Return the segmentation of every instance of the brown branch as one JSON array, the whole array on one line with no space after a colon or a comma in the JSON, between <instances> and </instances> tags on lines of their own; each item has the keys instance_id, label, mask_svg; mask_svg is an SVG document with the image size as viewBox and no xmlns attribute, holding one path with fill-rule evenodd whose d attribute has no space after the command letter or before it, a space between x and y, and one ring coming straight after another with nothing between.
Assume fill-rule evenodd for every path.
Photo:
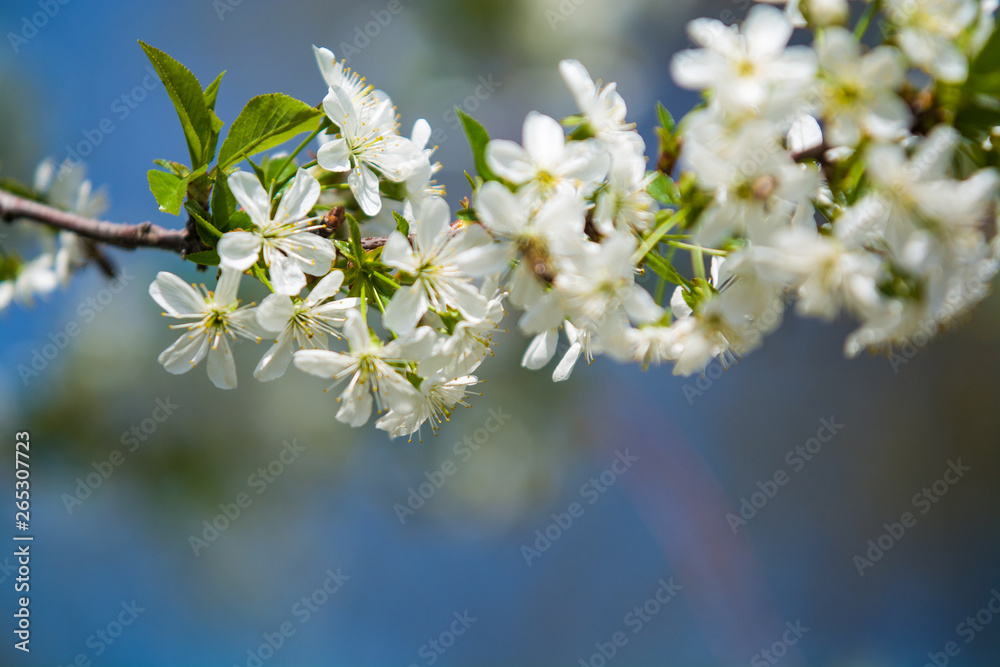
<instances>
[{"instance_id":1,"label":"brown branch","mask_svg":"<svg viewBox=\"0 0 1000 667\"><path fill-rule=\"evenodd\" d=\"M186 229L168 229L149 222L136 224L116 223L91 219L68 212L0 190L0 217L8 222L21 218L31 219L57 229L71 231L84 237L99 242L127 249L144 248L155 248L183 254L197 251L202 248L200 240L189 224ZM368 251L384 246L389 237L370 237L362 239L362 247Z\"/></svg>"},{"instance_id":2,"label":"brown branch","mask_svg":"<svg viewBox=\"0 0 1000 667\"><path fill-rule=\"evenodd\" d=\"M19 218L28 218L55 228L70 231L92 240L128 249L143 247L162 249L180 253L187 247L187 232L183 230L172 230L147 222L136 224L115 223L91 219L71 213L0 190L0 217L9 222Z\"/></svg>"}]
</instances>

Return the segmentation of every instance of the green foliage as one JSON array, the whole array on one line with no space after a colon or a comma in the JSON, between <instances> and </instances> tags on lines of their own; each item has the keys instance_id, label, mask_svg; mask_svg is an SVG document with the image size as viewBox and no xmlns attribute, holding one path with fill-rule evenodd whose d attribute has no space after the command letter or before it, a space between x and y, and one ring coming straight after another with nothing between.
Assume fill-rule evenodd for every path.
<instances>
[{"instance_id":1,"label":"green foliage","mask_svg":"<svg viewBox=\"0 0 1000 667\"><path fill-rule=\"evenodd\" d=\"M217 245L218 241L222 237L222 232L220 231L208 221L206 212L195 202L189 200L184 203L185 209L194 221L199 236L205 244L213 248Z\"/></svg>"},{"instance_id":2,"label":"green foliage","mask_svg":"<svg viewBox=\"0 0 1000 667\"><path fill-rule=\"evenodd\" d=\"M460 109L455 108L469 141L477 171L484 181L500 180L487 165L485 157L485 151L490 139L487 131L479 122Z\"/></svg>"},{"instance_id":3,"label":"green foliage","mask_svg":"<svg viewBox=\"0 0 1000 667\"><path fill-rule=\"evenodd\" d=\"M187 189L187 180L173 173L156 170L150 170L147 175L150 189L160 207L161 211L175 215L179 215Z\"/></svg>"},{"instance_id":4,"label":"green foliage","mask_svg":"<svg viewBox=\"0 0 1000 667\"><path fill-rule=\"evenodd\" d=\"M204 266L218 266L221 262L221 258L215 249L205 251L186 255L185 259Z\"/></svg>"},{"instance_id":5,"label":"green foliage","mask_svg":"<svg viewBox=\"0 0 1000 667\"><path fill-rule=\"evenodd\" d=\"M650 184L647 189L648 194L663 205L676 205L680 203L681 199L680 191L675 183L670 177L663 173L659 173L655 179Z\"/></svg>"},{"instance_id":6,"label":"green foliage","mask_svg":"<svg viewBox=\"0 0 1000 667\"><path fill-rule=\"evenodd\" d=\"M178 114L187 143L192 163L195 168L208 164L213 157L215 144L221 124L205 100L210 98L213 104L221 76L211 83L208 91L204 90L196 77L183 65L162 51L141 41L139 43L157 72Z\"/></svg>"},{"instance_id":7,"label":"green foliage","mask_svg":"<svg viewBox=\"0 0 1000 667\"><path fill-rule=\"evenodd\" d=\"M225 169L248 157L279 145L299 134L318 129L323 113L318 109L284 94L277 93L258 96L250 100L233 123L228 134L219 151L219 168Z\"/></svg>"},{"instance_id":8,"label":"green foliage","mask_svg":"<svg viewBox=\"0 0 1000 667\"><path fill-rule=\"evenodd\" d=\"M396 225L396 229L405 236L409 236L409 222L401 215L397 212L393 210L393 217L395 221Z\"/></svg>"}]
</instances>

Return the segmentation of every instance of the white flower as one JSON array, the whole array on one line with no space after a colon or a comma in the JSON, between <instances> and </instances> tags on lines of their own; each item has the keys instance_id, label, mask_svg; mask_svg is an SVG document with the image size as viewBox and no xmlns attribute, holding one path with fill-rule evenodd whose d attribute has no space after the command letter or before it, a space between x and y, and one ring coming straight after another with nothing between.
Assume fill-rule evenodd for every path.
<instances>
[{"instance_id":1,"label":"white flower","mask_svg":"<svg viewBox=\"0 0 1000 667\"><path fill-rule=\"evenodd\" d=\"M484 275L499 273L505 270L515 258L521 257L511 279L510 299L515 305L526 306L536 303L543 295L539 275L554 276L564 258L578 252L584 239L584 202L573 194L561 194L548 199L538 208L532 208L530 199L524 194L515 195L498 182L487 182L477 193L476 210L483 225L498 239L499 243L481 247L479 259L470 253L478 268L470 266L469 270Z\"/></svg>"},{"instance_id":2,"label":"white flower","mask_svg":"<svg viewBox=\"0 0 1000 667\"><path fill-rule=\"evenodd\" d=\"M596 85L586 68L578 60L562 60L559 66L560 73L594 134L601 140L613 145L623 145L633 148L641 154L645 148L644 142L639 134L634 131L634 125L626 122L627 108L624 100L616 90L616 83L609 83L601 89Z\"/></svg>"},{"instance_id":3,"label":"white flower","mask_svg":"<svg viewBox=\"0 0 1000 667\"><path fill-rule=\"evenodd\" d=\"M503 303L504 293L496 293L487 301L484 315L481 319L471 320L463 319L456 324L450 336L443 336L439 338L431 355L420 361L418 372L422 375L428 376L436 374L462 376L471 374L482 362L490 351L493 343L493 334L499 331L499 326L505 314ZM493 291L485 283L481 292L484 296Z\"/></svg>"},{"instance_id":4,"label":"white flower","mask_svg":"<svg viewBox=\"0 0 1000 667\"><path fill-rule=\"evenodd\" d=\"M655 218L655 202L646 189L656 176L651 173L647 178L645 169L646 163L644 156L627 148L619 148L612 151L612 159L607 186L598 193L594 217L594 223L598 231L605 236L609 235L617 229L622 231L633 230L640 232L650 229Z\"/></svg>"},{"instance_id":5,"label":"white flower","mask_svg":"<svg viewBox=\"0 0 1000 667\"><path fill-rule=\"evenodd\" d=\"M633 328L628 331L627 336L632 359L647 368L652 365L658 366L665 362L674 361L678 340L678 332L676 328L668 326L653 325L637 328Z\"/></svg>"},{"instance_id":6,"label":"white flower","mask_svg":"<svg viewBox=\"0 0 1000 667\"><path fill-rule=\"evenodd\" d=\"M382 321L386 327L398 333L408 333L414 329L422 316L432 307L439 312L454 308L466 319L478 319L484 316L486 301L471 283L471 278L466 270L470 249L489 243L489 237L479 225L471 225L456 230L451 227L450 208L442 198L430 198L421 209L416 223L416 232L412 248L409 240L397 230L391 234L382 252L382 262L413 277L415 283L400 288L386 306Z\"/></svg>"},{"instance_id":7,"label":"white flower","mask_svg":"<svg viewBox=\"0 0 1000 667\"><path fill-rule=\"evenodd\" d=\"M414 331L385 345L373 340L370 331L361 314L356 310L347 310L343 332L350 348L348 353L323 350L298 350L293 357L293 362L297 368L318 377L335 380L327 391L347 381L347 386L338 398L341 406L336 415L337 419L354 427L362 426L369 420L374 405L379 411L388 408L402 414L412 412L419 400L418 392L405 376L409 361L422 358L430 352L435 341L433 331L426 327Z\"/></svg>"},{"instance_id":8,"label":"white flower","mask_svg":"<svg viewBox=\"0 0 1000 667\"><path fill-rule=\"evenodd\" d=\"M86 217L95 218L103 214L108 209L108 196L104 186L94 193L91 181L86 179L86 168L83 163L66 160L58 167L53 159L49 158L43 161L36 170L34 184L36 190L45 194L48 203L58 208ZM89 249L91 242L70 231L60 231L58 235L58 246L54 260L54 271L61 285L67 286L72 273L86 266L93 259Z\"/></svg>"},{"instance_id":9,"label":"white flower","mask_svg":"<svg viewBox=\"0 0 1000 667\"><path fill-rule=\"evenodd\" d=\"M381 101L371 99L357 105L343 88L332 88L322 103L327 115L340 130L339 137L322 145L317 154L317 160L324 169L336 172L350 171L347 182L365 215L373 216L380 211L382 204L379 189L379 175L396 182L403 181L411 172L420 167L427 158L411 141L396 134L394 109L389 100Z\"/></svg>"},{"instance_id":10,"label":"white flower","mask_svg":"<svg viewBox=\"0 0 1000 667\"><path fill-rule=\"evenodd\" d=\"M479 382L475 376L467 376L450 379L440 375L424 378L420 386L419 395L414 397L414 403L407 411L391 410L376 422L376 427L389 433L390 437L410 436L414 433L419 433L421 426L429 420L432 430L436 435L442 422L449 421L451 413L457 405L470 406L464 400L469 387Z\"/></svg>"},{"instance_id":11,"label":"white flower","mask_svg":"<svg viewBox=\"0 0 1000 667\"><path fill-rule=\"evenodd\" d=\"M875 187L875 191L863 197L837 220L837 235L850 245L860 245L867 241L884 241L899 257L912 232L919 228L932 229L943 239L962 229L973 230L982 225L989 206L996 196L997 174L995 170L982 170L963 182L952 180L947 174L953 152L959 140L959 134L951 127L939 126L920 143L915 153L908 158L903 148L895 144L874 145L866 154L867 172Z\"/></svg>"},{"instance_id":12,"label":"white flower","mask_svg":"<svg viewBox=\"0 0 1000 667\"><path fill-rule=\"evenodd\" d=\"M898 26L897 41L911 61L945 83L959 84L965 81L968 75L968 59L958 45L960 37L980 15L979 6L976 0L886 0L882 8L890 20Z\"/></svg>"},{"instance_id":13,"label":"white flower","mask_svg":"<svg viewBox=\"0 0 1000 667\"><path fill-rule=\"evenodd\" d=\"M819 174L804 165L797 165L782 145L776 125L766 120L753 120L732 126L718 107L714 106L690 116L682 159L698 176L699 185L714 192L714 201L700 217L693 241L707 247L715 247L730 235L743 235L755 242L764 242L774 230L789 225L799 210L818 189Z\"/></svg>"},{"instance_id":14,"label":"white flower","mask_svg":"<svg viewBox=\"0 0 1000 667\"><path fill-rule=\"evenodd\" d=\"M310 232L310 221L304 218L315 205L320 193L320 184L304 170L300 169L283 197L273 218L270 213L271 203L267 193L255 176L246 172L233 172L228 181L232 193L248 214L254 226L252 231L227 232L220 240L217 247L223 265L243 272L255 264L263 251L264 264L269 268L271 282L277 294L296 295L306 284L305 273L318 276L327 275L336 256L335 248L330 241Z\"/></svg>"},{"instance_id":15,"label":"white flower","mask_svg":"<svg viewBox=\"0 0 1000 667\"><path fill-rule=\"evenodd\" d=\"M509 140L492 140L487 146L485 155L488 166L499 176L516 185L523 186L527 194L534 197L547 196L555 192L583 193L604 178L608 167L608 157L601 143L593 139L567 142L561 125L551 117L533 111L526 117L523 128L523 147Z\"/></svg>"},{"instance_id":16,"label":"white flower","mask_svg":"<svg viewBox=\"0 0 1000 667\"><path fill-rule=\"evenodd\" d=\"M758 5L751 9L741 31L716 20L698 19L689 23L688 32L692 40L705 48L679 52L672 61L672 71L675 81L683 87L699 90L710 89L726 111L741 113L751 109L762 109L775 102L771 98L777 95L782 98L798 95L811 83L816 69L815 53L807 47L786 47L793 30L791 22L776 8L765 5Z\"/></svg>"},{"instance_id":17,"label":"white flower","mask_svg":"<svg viewBox=\"0 0 1000 667\"><path fill-rule=\"evenodd\" d=\"M773 247L757 249L764 262L769 263L774 271L785 276L790 287L797 289L798 300L795 308L800 314L832 321L843 308L855 313L869 306L876 297L877 283L882 277L882 263L878 257L867 251L847 248L835 237L821 235L814 230L800 227L779 231L773 240Z\"/></svg>"},{"instance_id":18,"label":"white flower","mask_svg":"<svg viewBox=\"0 0 1000 667\"><path fill-rule=\"evenodd\" d=\"M894 93L905 81L906 71L904 60L898 50L889 46L880 46L865 56L861 56L861 47L846 28L833 27L823 32L817 49L824 80L823 104L826 121L826 138L832 146L856 146L865 135L878 140L897 140L906 135L912 118L909 107Z\"/></svg>"},{"instance_id":19,"label":"white flower","mask_svg":"<svg viewBox=\"0 0 1000 667\"><path fill-rule=\"evenodd\" d=\"M240 336L260 342L260 338L256 333L256 314L251 306L240 306L237 295L241 274L238 270L223 268L215 292L210 292L202 284L200 292L175 275L161 271L149 288L150 296L165 310L164 315L178 319L193 319L188 323L171 325L171 328L187 329L186 333L160 354L158 360L169 373L181 374L190 370L208 356L208 375L212 382L221 389L231 389L237 386L236 370L229 342Z\"/></svg>"},{"instance_id":20,"label":"white flower","mask_svg":"<svg viewBox=\"0 0 1000 667\"><path fill-rule=\"evenodd\" d=\"M619 323L612 315L620 309L636 324L646 324L661 318L664 313L647 291L634 283L635 266L632 262L632 256L637 248L637 243L633 236L618 233L603 242L592 251L584 255L569 269L559 274L555 279L555 287L562 297L571 316L578 326L593 326L603 331Z\"/></svg>"},{"instance_id":21,"label":"white flower","mask_svg":"<svg viewBox=\"0 0 1000 667\"><path fill-rule=\"evenodd\" d=\"M269 381L283 376L292 358L294 341L300 349L328 349L327 336L341 338L337 328L342 325L346 317L345 311L358 306L360 300L356 298L333 299L339 291L345 276L340 270L334 270L313 287L305 300L294 300L287 295L272 294L265 298L256 311L259 324L266 331L278 334L274 344L261 360L254 373L255 378L261 381Z\"/></svg>"},{"instance_id":22,"label":"white flower","mask_svg":"<svg viewBox=\"0 0 1000 667\"><path fill-rule=\"evenodd\" d=\"M4 289L5 295L0 300L0 310L11 302L15 301L29 307L33 306L37 296L46 297L57 289L60 280L54 269L55 256L50 253L43 253L32 260L20 266L15 277L5 282L8 286Z\"/></svg>"},{"instance_id":23,"label":"white flower","mask_svg":"<svg viewBox=\"0 0 1000 667\"><path fill-rule=\"evenodd\" d=\"M329 88L343 90L349 99L357 106L361 105L370 100L384 101L389 98L381 91L375 90L371 85L367 84L365 78L353 71L341 61L337 61L336 57L329 49L316 47L314 44L313 48L315 57L321 73Z\"/></svg>"}]
</instances>

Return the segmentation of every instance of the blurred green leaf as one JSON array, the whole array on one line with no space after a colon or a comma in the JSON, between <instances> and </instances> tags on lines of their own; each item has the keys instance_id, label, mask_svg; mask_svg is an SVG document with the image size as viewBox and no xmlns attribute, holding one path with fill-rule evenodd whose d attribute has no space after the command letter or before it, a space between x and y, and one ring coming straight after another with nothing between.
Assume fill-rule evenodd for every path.
<instances>
[{"instance_id":1,"label":"blurred green leaf","mask_svg":"<svg viewBox=\"0 0 1000 667\"><path fill-rule=\"evenodd\" d=\"M409 222L401 215L397 212L393 211L393 215L396 225L396 229L405 237L409 237Z\"/></svg>"}]
</instances>

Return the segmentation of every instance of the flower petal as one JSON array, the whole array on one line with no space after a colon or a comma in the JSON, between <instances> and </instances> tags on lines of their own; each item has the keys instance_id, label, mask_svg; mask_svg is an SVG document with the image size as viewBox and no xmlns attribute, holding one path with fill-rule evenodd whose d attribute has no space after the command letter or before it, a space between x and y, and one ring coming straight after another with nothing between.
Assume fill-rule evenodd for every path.
<instances>
[{"instance_id":1,"label":"flower petal","mask_svg":"<svg viewBox=\"0 0 1000 667\"><path fill-rule=\"evenodd\" d=\"M235 389L237 385L235 362L228 339L224 336L220 336L216 346L208 351L208 361L207 368L208 376L215 386L221 389Z\"/></svg>"},{"instance_id":2,"label":"flower petal","mask_svg":"<svg viewBox=\"0 0 1000 667\"><path fill-rule=\"evenodd\" d=\"M164 310L168 314L175 317L179 317L199 314L203 312L206 306L204 298L190 285L174 274L167 272L159 272L156 278L149 288L149 294Z\"/></svg>"},{"instance_id":3,"label":"flower petal","mask_svg":"<svg viewBox=\"0 0 1000 667\"><path fill-rule=\"evenodd\" d=\"M234 196L251 218L255 225L262 227L268 226L270 219L270 200L266 192L255 175L244 171L236 171L228 177L228 184Z\"/></svg>"},{"instance_id":4,"label":"flower petal","mask_svg":"<svg viewBox=\"0 0 1000 667\"><path fill-rule=\"evenodd\" d=\"M249 232L239 231L225 233L218 242L217 250L224 266L241 271L246 271L257 262L261 250L262 240L260 236Z\"/></svg>"},{"instance_id":5,"label":"flower petal","mask_svg":"<svg viewBox=\"0 0 1000 667\"><path fill-rule=\"evenodd\" d=\"M422 284L418 282L417 284L399 289L387 305L383 317L383 325L399 334L405 334L411 332L428 309L428 299Z\"/></svg>"}]
</instances>

